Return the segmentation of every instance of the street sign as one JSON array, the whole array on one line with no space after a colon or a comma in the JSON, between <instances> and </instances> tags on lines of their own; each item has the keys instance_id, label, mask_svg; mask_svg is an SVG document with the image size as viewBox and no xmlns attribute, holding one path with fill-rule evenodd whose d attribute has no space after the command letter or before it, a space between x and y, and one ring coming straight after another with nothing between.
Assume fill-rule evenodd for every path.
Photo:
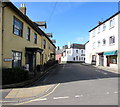
<instances>
[{"instance_id":1,"label":"street sign","mask_svg":"<svg viewBox=\"0 0 120 107\"><path fill-rule=\"evenodd\" d=\"M4 61L7 62L11 62L13 60L10 58L5 58Z\"/></svg>"}]
</instances>

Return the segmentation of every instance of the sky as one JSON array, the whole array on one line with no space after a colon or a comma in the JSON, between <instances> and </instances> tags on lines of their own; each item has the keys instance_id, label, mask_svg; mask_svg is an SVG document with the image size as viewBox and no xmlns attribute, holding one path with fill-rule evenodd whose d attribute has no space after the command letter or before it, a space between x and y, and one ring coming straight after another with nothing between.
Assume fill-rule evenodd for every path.
<instances>
[{"instance_id":1,"label":"sky","mask_svg":"<svg viewBox=\"0 0 120 107\"><path fill-rule=\"evenodd\" d=\"M53 39L57 40L55 45L58 46L63 47L61 46L66 45L69 43L67 42L82 44L86 43L89 39L89 30L97 26L98 22L99 21L103 21L105 20L114 14L118 12L118 3L116 2L14 2L15 6L16 6L19 8L21 3L25 3L27 8L27 16L33 21L46 21L47 23L47 29L44 31L47 33L52 33L53 35Z\"/></svg>"}]
</instances>

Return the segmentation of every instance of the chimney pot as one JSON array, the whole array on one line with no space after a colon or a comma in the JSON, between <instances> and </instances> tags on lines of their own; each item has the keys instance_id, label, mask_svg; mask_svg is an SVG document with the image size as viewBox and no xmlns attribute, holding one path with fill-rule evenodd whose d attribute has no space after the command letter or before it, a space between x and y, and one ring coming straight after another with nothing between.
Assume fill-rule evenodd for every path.
<instances>
[{"instance_id":1,"label":"chimney pot","mask_svg":"<svg viewBox=\"0 0 120 107\"><path fill-rule=\"evenodd\" d=\"M26 15L26 5L25 4L21 4L19 9L20 9L21 12L25 15Z\"/></svg>"}]
</instances>

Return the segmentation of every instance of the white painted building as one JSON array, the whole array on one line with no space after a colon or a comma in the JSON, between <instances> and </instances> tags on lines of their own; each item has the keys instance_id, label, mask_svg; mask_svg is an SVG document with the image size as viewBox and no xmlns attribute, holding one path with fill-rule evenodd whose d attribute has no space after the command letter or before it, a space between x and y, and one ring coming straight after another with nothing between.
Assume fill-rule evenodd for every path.
<instances>
[{"instance_id":1,"label":"white painted building","mask_svg":"<svg viewBox=\"0 0 120 107\"><path fill-rule=\"evenodd\" d=\"M85 62L85 45L81 44L72 44L71 46L69 42L68 44L68 48L66 49L65 50L62 57L61 58L61 62Z\"/></svg>"},{"instance_id":2,"label":"white painted building","mask_svg":"<svg viewBox=\"0 0 120 107\"><path fill-rule=\"evenodd\" d=\"M94 64L96 64L98 66L105 66L105 67L107 66L112 68L116 68L117 70L118 64L118 17L120 17L120 12L118 12L103 22L99 22L98 25L89 31L89 42L86 43L85 48L86 51L85 56L85 63Z\"/></svg>"}]
</instances>

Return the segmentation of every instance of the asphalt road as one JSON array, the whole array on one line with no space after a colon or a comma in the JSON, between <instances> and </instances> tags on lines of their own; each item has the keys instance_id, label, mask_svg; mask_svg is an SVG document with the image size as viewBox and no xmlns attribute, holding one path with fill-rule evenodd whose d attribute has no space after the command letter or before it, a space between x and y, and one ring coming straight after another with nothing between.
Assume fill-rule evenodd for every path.
<instances>
[{"instance_id":1,"label":"asphalt road","mask_svg":"<svg viewBox=\"0 0 120 107\"><path fill-rule=\"evenodd\" d=\"M53 91L44 97L42 98L35 99L31 102L22 105L118 105L118 75L113 73L102 70L96 68L91 66L87 66L80 64L73 63L71 64L61 64L59 65L54 69L42 80L35 83L34 86L41 85L54 84L58 84L58 85L54 91Z\"/></svg>"}]
</instances>

